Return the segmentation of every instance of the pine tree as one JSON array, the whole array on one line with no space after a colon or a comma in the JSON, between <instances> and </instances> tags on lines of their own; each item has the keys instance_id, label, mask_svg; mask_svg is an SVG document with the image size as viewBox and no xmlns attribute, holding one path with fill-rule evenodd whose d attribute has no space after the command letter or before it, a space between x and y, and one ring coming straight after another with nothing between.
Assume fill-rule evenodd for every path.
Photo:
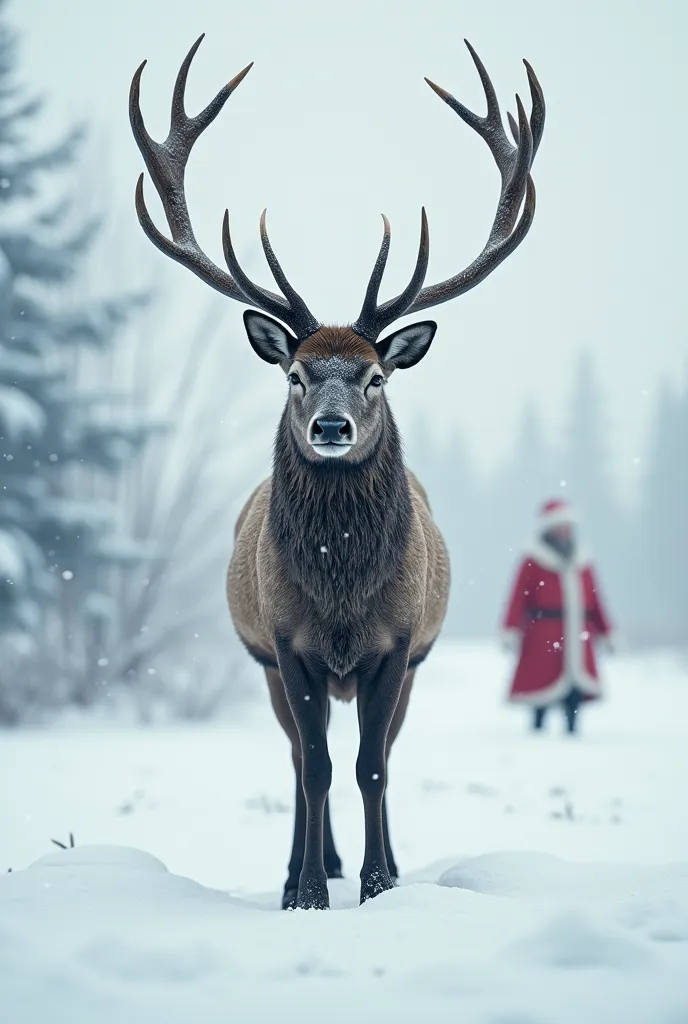
<instances>
[{"instance_id":1,"label":"pine tree","mask_svg":"<svg viewBox=\"0 0 688 1024\"><path fill-rule=\"evenodd\" d=\"M560 483L556 478L554 468L555 458L554 449L546 434L540 413L534 401L528 399L521 413L513 444L493 484L495 512L497 519L497 528L509 550L518 552L524 543L532 536L534 516L539 505L558 491Z\"/></svg>"},{"instance_id":2,"label":"pine tree","mask_svg":"<svg viewBox=\"0 0 688 1024\"><path fill-rule=\"evenodd\" d=\"M604 410L604 399L596 380L593 360L589 352L583 352L579 358L575 374L561 452L554 464L565 488L561 493L573 503L581 515L583 541L591 544L596 563L600 570L601 584L608 599L613 617L625 622L630 612L631 597L625 584L633 555L629 548L629 526L627 516L619 501L610 467L611 462L607 443L608 431Z\"/></svg>"},{"instance_id":3,"label":"pine tree","mask_svg":"<svg viewBox=\"0 0 688 1024\"><path fill-rule=\"evenodd\" d=\"M634 586L635 600L633 623L638 639L645 643L666 643L686 645L688 641L688 561L685 538L688 511L688 385L678 393L665 382L661 387L658 394L635 534L635 550L642 553L642 573L637 572Z\"/></svg>"},{"instance_id":4,"label":"pine tree","mask_svg":"<svg viewBox=\"0 0 688 1024\"><path fill-rule=\"evenodd\" d=\"M142 423L114 424L103 419L94 401L85 401L80 390L79 363L84 348L106 349L141 299L128 296L74 306L64 297L97 233L97 223L78 221L68 197L56 201L52 198L62 183L62 173L73 167L84 132L77 128L49 149L33 151L29 139L42 102L26 98L15 82L17 40L2 19L4 3L0 2L0 453L0 659L0 722L21 717L28 703L44 700L46 669L56 703L73 684L72 659L83 660L84 617L97 608L108 561L107 543L117 526L117 510L103 498L107 490L98 477L116 471L142 447L150 429Z\"/></svg>"},{"instance_id":5,"label":"pine tree","mask_svg":"<svg viewBox=\"0 0 688 1024\"><path fill-rule=\"evenodd\" d=\"M491 561L486 576L486 614L489 608L491 631L497 626L511 581L510 575L522 553L523 547L532 537L536 510L542 502L557 493L559 486L554 469L555 458L553 446L549 443L539 411L534 401L530 400L525 403L514 438L513 445L489 486L491 514L484 522L492 537L490 552Z\"/></svg>"},{"instance_id":6,"label":"pine tree","mask_svg":"<svg viewBox=\"0 0 688 1024\"><path fill-rule=\"evenodd\" d=\"M575 373L560 462L561 476L565 483L567 495L580 509L586 523L586 530L596 544L605 544L613 527L613 490L610 483L608 450L606 445L607 427L603 412L603 400L595 378L594 365L590 352L583 352L579 358Z\"/></svg>"},{"instance_id":7,"label":"pine tree","mask_svg":"<svg viewBox=\"0 0 688 1024\"><path fill-rule=\"evenodd\" d=\"M447 545L451 563L452 581L449 606L443 631L446 636L473 635L480 614L476 600L476 578L480 570L480 554L475 542L475 532L480 522L479 487L466 445L458 428L453 426L449 440L441 442L432 437L425 421L419 419L407 433L406 440L409 467L414 470L428 495L433 515Z\"/></svg>"}]
</instances>

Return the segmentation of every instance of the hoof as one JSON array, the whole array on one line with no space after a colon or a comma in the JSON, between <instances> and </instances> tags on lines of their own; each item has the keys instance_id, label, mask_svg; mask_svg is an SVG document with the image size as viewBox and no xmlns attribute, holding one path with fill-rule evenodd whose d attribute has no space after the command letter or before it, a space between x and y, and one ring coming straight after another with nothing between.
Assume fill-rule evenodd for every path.
<instances>
[{"instance_id":1,"label":"hoof","mask_svg":"<svg viewBox=\"0 0 688 1024\"><path fill-rule=\"evenodd\" d=\"M285 888L282 900L282 910L295 910L297 905L298 889L297 888Z\"/></svg>"},{"instance_id":2,"label":"hoof","mask_svg":"<svg viewBox=\"0 0 688 1024\"><path fill-rule=\"evenodd\" d=\"M386 870L379 868L368 873L361 879L360 902L362 904L368 900L374 898L383 892L394 888L395 882Z\"/></svg>"},{"instance_id":3,"label":"hoof","mask_svg":"<svg viewBox=\"0 0 688 1024\"><path fill-rule=\"evenodd\" d=\"M297 909L318 910L329 909L329 896L326 877L322 879L310 877L312 878L300 880L296 905Z\"/></svg>"}]
</instances>

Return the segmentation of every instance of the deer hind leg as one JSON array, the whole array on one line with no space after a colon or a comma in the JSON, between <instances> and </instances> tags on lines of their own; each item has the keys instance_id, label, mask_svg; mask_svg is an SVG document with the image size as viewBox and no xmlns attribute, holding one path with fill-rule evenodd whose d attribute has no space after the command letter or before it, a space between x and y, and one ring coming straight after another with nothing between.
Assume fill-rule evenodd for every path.
<instances>
[{"instance_id":1,"label":"deer hind leg","mask_svg":"<svg viewBox=\"0 0 688 1024\"><path fill-rule=\"evenodd\" d=\"M325 869L328 879L336 879L343 878L343 868L341 859L338 854L335 846L331 822L330 811L329 792L325 802L324 817L323 857ZM327 726L329 727L331 708L331 702L328 698L327 707ZM300 783L300 775L297 775L297 783Z\"/></svg>"},{"instance_id":2,"label":"deer hind leg","mask_svg":"<svg viewBox=\"0 0 688 1024\"><path fill-rule=\"evenodd\" d=\"M397 705L390 725L386 743L386 756L388 761L392 746L396 739L403 724L406 714L416 669L412 667L407 670ZM388 819L386 795L386 786L382 807L382 822L384 846L388 869L393 882L396 883L399 873L391 846ZM388 774L387 781L388 786L389 780Z\"/></svg>"},{"instance_id":3,"label":"deer hind leg","mask_svg":"<svg viewBox=\"0 0 688 1024\"><path fill-rule=\"evenodd\" d=\"M306 825L306 803L301 779L302 771L301 746L297 727L287 699L282 679L277 669L266 667L265 671L273 710L279 722L290 741L292 749L292 760L295 772L295 805L293 839L288 868L288 875L284 888L282 903L282 909L295 909L297 899L299 878L303 866ZM335 846L331 825L328 796L325 806L324 817L323 842L324 866L328 878L342 878L342 863Z\"/></svg>"},{"instance_id":4,"label":"deer hind leg","mask_svg":"<svg viewBox=\"0 0 688 1024\"><path fill-rule=\"evenodd\" d=\"M395 649L382 659L373 671L360 673L358 687L358 710L360 734L360 744L356 767L357 781L363 798L365 829L365 848L363 865L361 871L361 903L393 887L387 858L383 810L387 773L388 736L407 676L409 643L407 638L400 641Z\"/></svg>"}]
</instances>

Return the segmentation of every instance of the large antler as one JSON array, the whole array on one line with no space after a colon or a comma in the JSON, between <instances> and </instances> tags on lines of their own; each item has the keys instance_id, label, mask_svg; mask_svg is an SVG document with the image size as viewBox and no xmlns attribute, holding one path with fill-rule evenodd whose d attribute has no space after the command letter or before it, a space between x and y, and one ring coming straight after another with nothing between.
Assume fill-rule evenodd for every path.
<instances>
[{"instance_id":1,"label":"large antler","mask_svg":"<svg viewBox=\"0 0 688 1024\"><path fill-rule=\"evenodd\" d=\"M131 84L129 110L133 134L161 200L172 238L168 239L155 226L145 205L142 173L136 186L136 208L140 224L148 237L163 253L185 266L217 291L240 302L257 307L281 319L302 339L316 331L320 324L309 311L304 301L290 285L271 247L265 224L265 211L261 218L261 240L269 266L283 296L274 293L252 282L239 265L231 242L228 211L223 222L223 250L230 273L222 270L201 250L193 232L184 190L185 169L192 147L200 135L217 116L227 100L251 68L251 63L226 85L201 113L194 117L187 117L184 104L185 87L191 62L203 39L202 34L192 47L181 66L174 86L169 134L163 143L154 142L145 127L139 104L140 80L146 61L137 69Z\"/></svg>"},{"instance_id":2,"label":"large antler","mask_svg":"<svg viewBox=\"0 0 688 1024\"><path fill-rule=\"evenodd\" d=\"M535 210L535 187L529 172L543 133L545 117L545 104L542 89L530 64L524 60L532 99L531 115L528 119L519 96L516 96L518 122L508 115L516 146L511 144L505 132L494 87L484 66L470 43L465 41L481 79L487 103L486 117L476 115L443 89L427 79L428 85L470 126L486 141L501 174L501 190L496 213L488 240L479 256L465 269L455 276L437 284L423 288L419 286L411 301L403 308L409 289L377 307L377 293L389 245L389 226L385 217L385 237L368 290L362 311L353 329L373 339L394 320L405 313L411 314L445 302L473 288L488 276L524 239L532 223ZM524 209L517 221L522 204Z\"/></svg>"}]
</instances>

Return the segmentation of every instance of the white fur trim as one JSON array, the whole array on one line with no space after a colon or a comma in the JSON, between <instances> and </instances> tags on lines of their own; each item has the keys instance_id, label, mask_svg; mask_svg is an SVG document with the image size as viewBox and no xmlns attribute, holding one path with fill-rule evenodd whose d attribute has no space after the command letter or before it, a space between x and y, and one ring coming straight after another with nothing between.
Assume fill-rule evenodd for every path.
<instances>
[{"instance_id":1,"label":"white fur trim","mask_svg":"<svg viewBox=\"0 0 688 1024\"><path fill-rule=\"evenodd\" d=\"M501 631L500 638L500 642L503 649L510 653L519 654L522 644L522 633L520 629L514 628L509 628Z\"/></svg>"},{"instance_id":2,"label":"white fur trim","mask_svg":"<svg viewBox=\"0 0 688 1024\"><path fill-rule=\"evenodd\" d=\"M584 595L582 585L581 574L577 567L570 565L560 574L563 600L564 654L564 673L569 680L578 680L584 675L583 652L583 643L580 637L585 627L584 612Z\"/></svg>"},{"instance_id":3,"label":"white fur trim","mask_svg":"<svg viewBox=\"0 0 688 1024\"><path fill-rule=\"evenodd\" d=\"M538 538L525 553L525 558L535 562L544 568L559 573L565 571L567 565L572 565L580 570L590 564L590 557L588 552L578 547L574 550L574 556L571 563L566 559L550 545Z\"/></svg>"},{"instance_id":4,"label":"white fur trim","mask_svg":"<svg viewBox=\"0 0 688 1024\"><path fill-rule=\"evenodd\" d=\"M571 690L572 682L564 673L547 689L541 689L536 692L515 694L510 695L509 699L510 703L521 703L539 707L556 703L564 699ZM576 680L575 685L582 692L590 696L601 697L602 693L600 683L587 675L583 678Z\"/></svg>"},{"instance_id":5,"label":"white fur trim","mask_svg":"<svg viewBox=\"0 0 688 1024\"><path fill-rule=\"evenodd\" d=\"M570 507L565 507L556 509L540 514L539 519L540 526L542 530L548 529L555 526L562 525L573 525L579 523L579 517L575 510Z\"/></svg>"}]
</instances>

